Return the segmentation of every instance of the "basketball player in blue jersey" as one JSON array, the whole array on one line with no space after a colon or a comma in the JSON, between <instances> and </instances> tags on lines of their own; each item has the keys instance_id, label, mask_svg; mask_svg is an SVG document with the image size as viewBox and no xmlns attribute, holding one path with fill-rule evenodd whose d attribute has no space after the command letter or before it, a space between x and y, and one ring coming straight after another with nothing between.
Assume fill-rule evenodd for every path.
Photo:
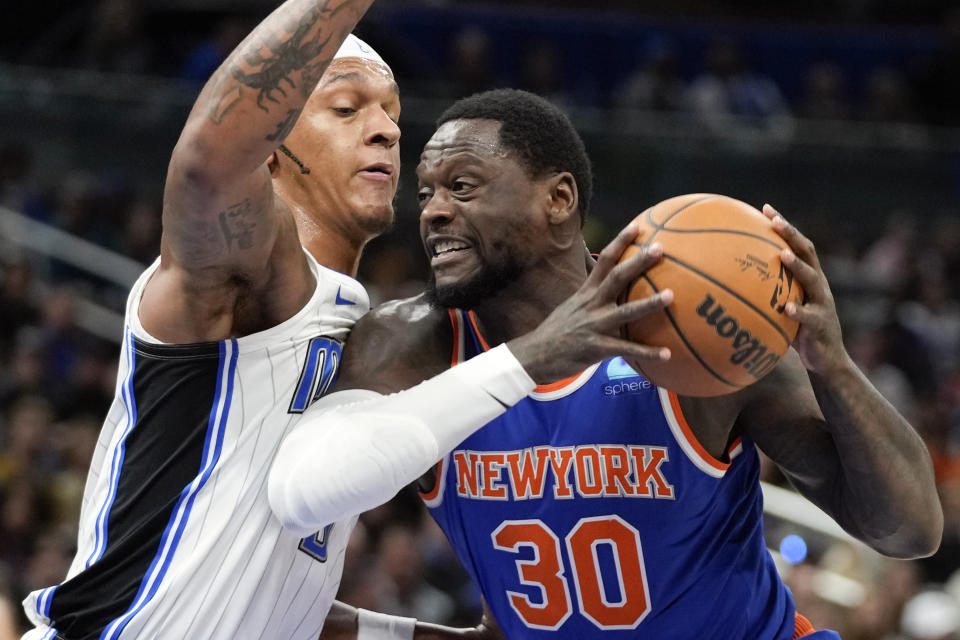
<instances>
[{"instance_id":1,"label":"basketball player in blue jersey","mask_svg":"<svg viewBox=\"0 0 960 640\"><path fill-rule=\"evenodd\" d=\"M355 519L349 517L297 535L283 529L270 510L266 487L267 473L280 441L336 377L343 340L353 323L369 309L367 294L354 278L362 247L391 224L399 167L399 91L389 66L361 40L348 35L373 0L289 0L262 22L217 70L200 94L171 157L165 186L161 256L136 282L129 297L116 396L101 433L84 492L77 553L64 583L32 592L23 605L36 628L26 634L28 640L219 639L314 640L338 588L346 542Z\"/></svg>"},{"instance_id":2,"label":"basketball player in blue jersey","mask_svg":"<svg viewBox=\"0 0 960 640\"><path fill-rule=\"evenodd\" d=\"M766 452L800 490L852 534L887 556L910 558L932 554L941 540L942 516L927 450L918 435L856 368L844 348L832 297L812 244L768 205L764 210L790 247L782 259L808 293L804 305L786 310L802 324L792 350L769 376L735 394L714 398L680 397L639 377L626 362L668 356L655 347L621 340L621 324L670 302L669 290L645 300L617 304L618 293L661 254L657 246L618 267L617 258L638 234L630 225L594 261L586 256L580 227L590 200L591 176L583 145L567 118L557 108L531 94L503 89L463 99L443 114L418 166L421 232L434 280L425 295L380 306L356 324L336 392L322 399L282 447L270 479L270 502L287 525L305 532L365 501L371 507L439 462L421 481L424 499L483 595L493 617L509 639L613 637L682 640L817 640L839 637L833 631L815 630L797 611L763 542L758 450Z\"/></svg>"}]
</instances>

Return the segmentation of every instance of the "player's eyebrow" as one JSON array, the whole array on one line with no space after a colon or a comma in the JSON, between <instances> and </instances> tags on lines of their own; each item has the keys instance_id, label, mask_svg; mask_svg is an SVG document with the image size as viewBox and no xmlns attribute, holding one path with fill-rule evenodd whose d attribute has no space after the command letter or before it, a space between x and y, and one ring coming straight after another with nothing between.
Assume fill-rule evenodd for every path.
<instances>
[{"instance_id":1,"label":"player's eyebrow","mask_svg":"<svg viewBox=\"0 0 960 640\"><path fill-rule=\"evenodd\" d=\"M335 74L323 84L323 87L328 87L333 84L340 81L358 81L366 84L369 83L369 78L365 75L356 71L352 71L348 72L343 72ZM395 93L399 94L399 86L395 81L392 87Z\"/></svg>"}]
</instances>

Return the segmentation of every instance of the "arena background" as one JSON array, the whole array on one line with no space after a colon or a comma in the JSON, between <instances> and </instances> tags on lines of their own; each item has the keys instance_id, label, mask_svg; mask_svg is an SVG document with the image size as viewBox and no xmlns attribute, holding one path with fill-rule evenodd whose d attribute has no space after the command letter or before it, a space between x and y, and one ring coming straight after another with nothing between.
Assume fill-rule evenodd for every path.
<instances>
[{"instance_id":1,"label":"arena background","mask_svg":"<svg viewBox=\"0 0 960 640\"><path fill-rule=\"evenodd\" d=\"M947 0L710 1L455 2L448 0L379 0L357 31L391 62L402 88L403 168L396 229L368 247L360 272L375 301L410 295L422 286L426 264L416 235L413 166L437 114L455 98L498 85L531 89L565 107L581 130L595 166L597 193L586 232L597 248L633 215L661 199L686 192L720 192L755 204L772 203L815 241L836 294L849 349L863 369L923 434L933 456L947 520L942 550L933 558L915 562L888 561L839 535L815 515L793 505L779 475L768 466L768 541L801 609L815 624L839 629L847 640L960 638L960 404L960 11ZM259 0L53 0L20 7L0 20L0 589L0 640L22 625L18 602L31 589L60 582L72 555L80 494L94 442L114 388L122 305L129 282L158 252L160 201L167 160L193 98L223 56L278 3ZM359 606L451 624L474 624L480 599L414 495L404 492L390 504L362 516L347 562L340 598Z\"/></svg>"}]
</instances>

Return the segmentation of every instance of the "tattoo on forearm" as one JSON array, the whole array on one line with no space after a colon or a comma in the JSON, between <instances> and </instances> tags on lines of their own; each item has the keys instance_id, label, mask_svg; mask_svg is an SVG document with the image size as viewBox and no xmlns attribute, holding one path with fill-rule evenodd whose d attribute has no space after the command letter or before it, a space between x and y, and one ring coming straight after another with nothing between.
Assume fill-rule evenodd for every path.
<instances>
[{"instance_id":1,"label":"tattoo on forearm","mask_svg":"<svg viewBox=\"0 0 960 640\"><path fill-rule=\"evenodd\" d=\"M249 249L253 247L253 231L257 225L249 219L253 209L249 198L219 213L220 230L226 242L228 251L232 250L235 240L238 249Z\"/></svg>"},{"instance_id":2,"label":"tattoo on forearm","mask_svg":"<svg viewBox=\"0 0 960 640\"><path fill-rule=\"evenodd\" d=\"M300 114L303 109L293 109L289 110L285 119L277 124L277 128L275 132L266 136L266 139L270 141L283 141L294 127Z\"/></svg>"}]
</instances>

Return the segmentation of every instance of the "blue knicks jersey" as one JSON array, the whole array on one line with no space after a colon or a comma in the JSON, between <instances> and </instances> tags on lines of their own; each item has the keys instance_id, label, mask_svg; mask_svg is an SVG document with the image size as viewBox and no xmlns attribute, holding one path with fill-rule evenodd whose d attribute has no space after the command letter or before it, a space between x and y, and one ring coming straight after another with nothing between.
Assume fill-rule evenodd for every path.
<instances>
[{"instance_id":1,"label":"blue knicks jersey","mask_svg":"<svg viewBox=\"0 0 960 640\"><path fill-rule=\"evenodd\" d=\"M422 496L486 600L508 638L592 638L604 636L666 640L792 640L796 615L791 597L779 577L763 539L758 455L753 444L745 439L733 443L726 462L713 459L693 438L674 395L641 378L620 357L596 364L578 376L538 390L461 443L438 467L438 481L432 492ZM471 314L451 311L455 338L454 364L487 348Z\"/></svg>"}]
</instances>

